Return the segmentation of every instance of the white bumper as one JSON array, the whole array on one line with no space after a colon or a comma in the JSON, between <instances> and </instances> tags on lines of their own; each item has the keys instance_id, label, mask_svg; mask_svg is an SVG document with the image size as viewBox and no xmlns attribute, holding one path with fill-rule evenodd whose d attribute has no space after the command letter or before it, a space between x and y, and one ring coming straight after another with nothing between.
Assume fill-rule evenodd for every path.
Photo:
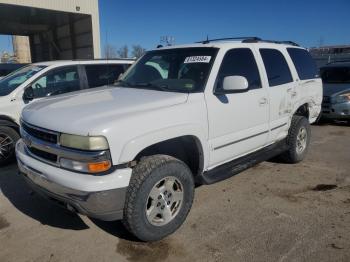
<instances>
[{"instance_id":1,"label":"white bumper","mask_svg":"<svg viewBox=\"0 0 350 262\"><path fill-rule=\"evenodd\" d=\"M23 164L32 169L40 172L43 179L55 184L76 190L87 192L93 192L111 190L120 188L124 188L128 186L131 177L132 169L128 168L115 170L113 173L104 176L82 174L69 171L56 167L50 165L37 160L27 154L25 143L21 140L19 140L16 146L16 156Z\"/></svg>"}]
</instances>

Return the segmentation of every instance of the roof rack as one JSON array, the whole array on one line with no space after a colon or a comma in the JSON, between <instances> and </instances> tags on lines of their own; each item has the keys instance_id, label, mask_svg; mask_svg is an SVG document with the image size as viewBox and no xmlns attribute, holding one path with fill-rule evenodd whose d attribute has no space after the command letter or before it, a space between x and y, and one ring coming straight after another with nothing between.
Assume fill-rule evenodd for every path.
<instances>
[{"instance_id":1,"label":"roof rack","mask_svg":"<svg viewBox=\"0 0 350 262\"><path fill-rule=\"evenodd\" d=\"M202 41L197 42L195 43L200 43L207 44L211 42L225 41L236 40L241 40L243 44L244 43L259 43L257 42L266 43L285 44L287 44L295 46L299 46L298 44L292 41L284 41L268 40L264 40L258 37L232 37L228 38L223 38L213 39L209 39Z\"/></svg>"},{"instance_id":2,"label":"roof rack","mask_svg":"<svg viewBox=\"0 0 350 262\"><path fill-rule=\"evenodd\" d=\"M287 44L295 46L299 46L300 45L292 41L285 41L269 40L265 40L259 39L261 40L257 40L245 39L247 40L243 40L242 42L247 43L258 43L256 42L268 43L283 44Z\"/></svg>"},{"instance_id":3,"label":"roof rack","mask_svg":"<svg viewBox=\"0 0 350 262\"><path fill-rule=\"evenodd\" d=\"M228 38L224 38L210 39L206 38L208 39L201 41L195 43L200 43L207 44L211 42L223 41L238 40L249 40L247 39L254 41L252 40L258 41L256 40L261 40L260 38L256 37L232 37Z\"/></svg>"}]
</instances>

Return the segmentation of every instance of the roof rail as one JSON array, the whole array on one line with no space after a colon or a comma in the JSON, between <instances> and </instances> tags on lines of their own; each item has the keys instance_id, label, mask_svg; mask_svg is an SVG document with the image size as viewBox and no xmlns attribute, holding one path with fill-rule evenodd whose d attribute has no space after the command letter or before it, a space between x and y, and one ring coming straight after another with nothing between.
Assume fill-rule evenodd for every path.
<instances>
[{"instance_id":1,"label":"roof rail","mask_svg":"<svg viewBox=\"0 0 350 262\"><path fill-rule=\"evenodd\" d=\"M283 44L287 44L295 46L299 46L300 45L292 41L284 41L270 40L266 40L258 39L260 40L249 39L245 39L247 40L243 40L242 42L247 43L255 43L259 42L264 43L268 43Z\"/></svg>"},{"instance_id":2,"label":"roof rail","mask_svg":"<svg viewBox=\"0 0 350 262\"><path fill-rule=\"evenodd\" d=\"M265 43L286 44L287 44L295 46L299 46L298 44L292 41L284 41L268 40L264 40L258 37L229 37L231 38L226 38L208 39L203 41L195 42L198 43L207 44L211 42L225 41L236 40L241 40L243 44L244 43L256 43L260 42Z\"/></svg>"},{"instance_id":3,"label":"roof rail","mask_svg":"<svg viewBox=\"0 0 350 262\"><path fill-rule=\"evenodd\" d=\"M212 39L208 39L201 41L195 43L200 43L207 44L211 42L225 41L236 40L254 40L256 41L261 40L260 38L256 37L231 37L227 38L222 38Z\"/></svg>"}]
</instances>

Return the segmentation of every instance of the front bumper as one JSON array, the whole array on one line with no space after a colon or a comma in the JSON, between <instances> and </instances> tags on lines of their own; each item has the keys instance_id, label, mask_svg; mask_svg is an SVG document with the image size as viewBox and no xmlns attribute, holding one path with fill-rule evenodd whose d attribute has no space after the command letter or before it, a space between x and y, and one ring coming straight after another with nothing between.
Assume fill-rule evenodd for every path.
<instances>
[{"instance_id":1,"label":"front bumper","mask_svg":"<svg viewBox=\"0 0 350 262\"><path fill-rule=\"evenodd\" d=\"M342 119L350 119L350 102L346 102L344 103L339 103L335 104L331 103L323 103L322 106L322 118L333 119L337 119L341 120Z\"/></svg>"},{"instance_id":2,"label":"front bumper","mask_svg":"<svg viewBox=\"0 0 350 262\"><path fill-rule=\"evenodd\" d=\"M123 211L127 187L125 183L130 179L131 169L128 168L114 171L112 174L98 177L66 171L39 161L31 157L26 150L26 146L21 139L16 146L16 152L19 170L29 185L34 191L47 198L69 209L90 217L96 218L102 220L109 221L118 220L123 218ZM68 177L67 176L71 176L71 184ZM119 179L121 183L117 184Z\"/></svg>"}]
</instances>

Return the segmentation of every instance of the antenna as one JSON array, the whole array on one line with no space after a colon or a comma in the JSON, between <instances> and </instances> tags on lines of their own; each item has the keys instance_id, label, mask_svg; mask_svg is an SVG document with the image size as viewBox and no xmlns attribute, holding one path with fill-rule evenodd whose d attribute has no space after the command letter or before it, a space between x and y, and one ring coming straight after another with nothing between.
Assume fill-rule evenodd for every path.
<instances>
[{"instance_id":1,"label":"antenna","mask_svg":"<svg viewBox=\"0 0 350 262\"><path fill-rule=\"evenodd\" d=\"M167 36L169 35L165 36L162 36L160 39L160 43L165 45L166 46L170 46L174 45L175 41L175 37L171 36Z\"/></svg>"}]
</instances>

